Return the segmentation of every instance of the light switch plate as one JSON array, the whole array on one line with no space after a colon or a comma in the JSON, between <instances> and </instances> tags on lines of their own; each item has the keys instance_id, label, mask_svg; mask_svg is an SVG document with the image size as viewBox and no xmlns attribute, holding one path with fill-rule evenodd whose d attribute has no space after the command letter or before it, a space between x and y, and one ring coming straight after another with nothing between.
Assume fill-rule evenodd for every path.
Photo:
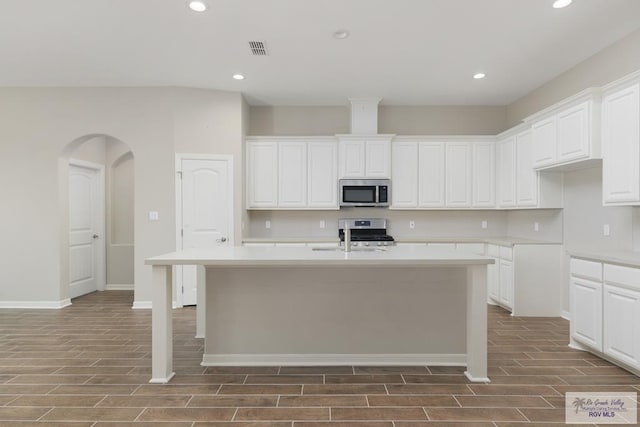
<instances>
[{"instance_id":1,"label":"light switch plate","mask_svg":"<svg viewBox=\"0 0 640 427\"><path fill-rule=\"evenodd\" d=\"M326 227L326 224L324 220L320 220L319 225L320 228L323 229Z\"/></svg>"},{"instance_id":2,"label":"light switch plate","mask_svg":"<svg viewBox=\"0 0 640 427\"><path fill-rule=\"evenodd\" d=\"M149 211L149 220L152 221L158 221L159 219L159 212L157 211Z\"/></svg>"},{"instance_id":3,"label":"light switch plate","mask_svg":"<svg viewBox=\"0 0 640 427\"><path fill-rule=\"evenodd\" d=\"M265 227L266 229L270 229L271 227L271 222L270 220L266 220L265 223Z\"/></svg>"},{"instance_id":4,"label":"light switch plate","mask_svg":"<svg viewBox=\"0 0 640 427\"><path fill-rule=\"evenodd\" d=\"M415 229L415 221L411 220L410 222L409 220L409 228L411 229Z\"/></svg>"},{"instance_id":5,"label":"light switch plate","mask_svg":"<svg viewBox=\"0 0 640 427\"><path fill-rule=\"evenodd\" d=\"M539 230L539 224L538 222L534 222L534 231L538 232Z\"/></svg>"},{"instance_id":6,"label":"light switch plate","mask_svg":"<svg viewBox=\"0 0 640 427\"><path fill-rule=\"evenodd\" d=\"M481 228L483 229L487 229L488 227L488 222L485 220L484 219L481 223Z\"/></svg>"},{"instance_id":7,"label":"light switch plate","mask_svg":"<svg viewBox=\"0 0 640 427\"><path fill-rule=\"evenodd\" d=\"M603 235L606 236L610 236L610 225L608 224L604 224L603 229Z\"/></svg>"}]
</instances>

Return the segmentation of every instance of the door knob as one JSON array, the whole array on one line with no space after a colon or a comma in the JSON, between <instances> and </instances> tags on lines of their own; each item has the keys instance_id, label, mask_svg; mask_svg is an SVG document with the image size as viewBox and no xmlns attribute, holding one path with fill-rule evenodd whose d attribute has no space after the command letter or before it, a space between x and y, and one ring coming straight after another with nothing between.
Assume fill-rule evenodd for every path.
<instances>
[{"instance_id":1,"label":"door knob","mask_svg":"<svg viewBox=\"0 0 640 427\"><path fill-rule=\"evenodd\" d=\"M99 235L95 234L91 237L94 239L98 239L99 237Z\"/></svg>"},{"instance_id":2,"label":"door knob","mask_svg":"<svg viewBox=\"0 0 640 427\"><path fill-rule=\"evenodd\" d=\"M223 243L227 241L227 238L225 237L221 237L221 238L216 240L216 242Z\"/></svg>"}]
</instances>

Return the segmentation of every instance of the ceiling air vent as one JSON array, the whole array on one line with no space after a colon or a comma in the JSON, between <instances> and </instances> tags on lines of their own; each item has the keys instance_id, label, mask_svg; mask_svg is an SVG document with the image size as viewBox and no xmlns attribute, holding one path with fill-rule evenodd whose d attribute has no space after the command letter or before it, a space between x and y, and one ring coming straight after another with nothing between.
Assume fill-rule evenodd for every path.
<instances>
[{"instance_id":1,"label":"ceiling air vent","mask_svg":"<svg viewBox=\"0 0 640 427\"><path fill-rule=\"evenodd\" d=\"M252 54L256 56L266 56L267 54L266 47L264 43L265 42L257 41L249 41L249 44Z\"/></svg>"}]
</instances>

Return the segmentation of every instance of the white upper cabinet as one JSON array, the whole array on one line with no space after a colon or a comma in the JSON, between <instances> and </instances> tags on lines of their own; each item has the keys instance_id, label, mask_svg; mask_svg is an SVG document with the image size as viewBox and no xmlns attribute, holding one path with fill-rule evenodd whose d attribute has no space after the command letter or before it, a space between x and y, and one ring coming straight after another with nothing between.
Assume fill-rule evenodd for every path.
<instances>
[{"instance_id":1,"label":"white upper cabinet","mask_svg":"<svg viewBox=\"0 0 640 427\"><path fill-rule=\"evenodd\" d=\"M502 208L561 208L563 197L563 178L561 172L539 172L533 169L533 158L534 152L533 131L522 126L515 129L526 129L518 132L514 129L508 131L500 137L496 146L498 206Z\"/></svg>"},{"instance_id":2,"label":"white upper cabinet","mask_svg":"<svg viewBox=\"0 0 640 427\"><path fill-rule=\"evenodd\" d=\"M473 151L472 170L473 182L472 197L472 206L482 208L494 208L496 203L495 196L495 177L496 173L495 152L495 142L478 142L472 144Z\"/></svg>"},{"instance_id":3,"label":"white upper cabinet","mask_svg":"<svg viewBox=\"0 0 640 427\"><path fill-rule=\"evenodd\" d=\"M535 144L532 167L536 167L537 168L552 165L556 162L556 152L557 138L556 117L554 116L535 123L532 126L533 138Z\"/></svg>"},{"instance_id":4,"label":"white upper cabinet","mask_svg":"<svg viewBox=\"0 0 640 427\"><path fill-rule=\"evenodd\" d=\"M524 120L532 123L531 127L533 134L533 167L537 169L556 168L569 170L568 165L573 165L579 162L593 161L601 158L600 131L600 101L599 94L590 89L582 92L540 112Z\"/></svg>"},{"instance_id":5,"label":"white upper cabinet","mask_svg":"<svg viewBox=\"0 0 640 427\"><path fill-rule=\"evenodd\" d=\"M418 169L418 142L392 142L392 206L398 208L416 208L418 205L418 184L419 180Z\"/></svg>"},{"instance_id":6,"label":"white upper cabinet","mask_svg":"<svg viewBox=\"0 0 640 427\"><path fill-rule=\"evenodd\" d=\"M516 206L536 206L538 201L537 193L538 189L538 172L533 169L532 164L532 154L533 148L531 131L526 131L516 135Z\"/></svg>"},{"instance_id":7,"label":"white upper cabinet","mask_svg":"<svg viewBox=\"0 0 640 427\"><path fill-rule=\"evenodd\" d=\"M391 178L391 140L392 136L388 135L366 136L344 135L339 135L340 144L339 157L339 172L340 178Z\"/></svg>"},{"instance_id":8,"label":"white upper cabinet","mask_svg":"<svg viewBox=\"0 0 640 427\"><path fill-rule=\"evenodd\" d=\"M308 206L311 208L337 208L338 204L337 181L337 141L313 141L308 144Z\"/></svg>"},{"instance_id":9,"label":"white upper cabinet","mask_svg":"<svg viewBox=\"0 0 640 427\"><path fill-rule=\"evenodd\" d=\"M366 141L365 150L365 176L373 178L388 178L391 176L390 165L390 140L372 140Z\"/></svg>"},{"instance_id":10,"label":"white upper cabinet","mask_svg":"<svg viewBox=\"0 0 640 427\"><path fill-rule=\"evenodd\" d=\"M446 193L445 202L447 207L470 207L472 203L472 147L470 143L461 143L453 142L445 144L446 148L446 164L445 168L446 174L445 178L446 186Z\"/></svg>"},{"instance_id":11,"label":"white upper cabinet","mask_svg":"<svg viewBox=\"0 0 640 427\"><path fill-rule=\"evenodd\" d=\"M246 146L247 168L247 209L338 209L337 190L337 141L328 139L313 139L305 140L283 139L274 140L266 137L247 141Z\"/></svg>"},{"instance_id":12,"label":"white upper cabinet","mask_svg":"<svg viewBox=\"0 0 640 427\"><path fill-rule=\"evenodd\" d=\"M615 87L610 90L605 90L603 97L602 122L603 178L603 204L608 205L640 205L640 85L638 76L633 83L622 87Z\"/></svg>"},{"instance_id":13,"label":"white upper cabinet","mask_svg":"<svg viewBox=\"0 0 640 427\"><path fill-rule=\"evenodd\" d=\"M496 146L497 150L497 175L498 197L498 205L501 207L512 207L516 206L516 186L515 141L515 135L499 141Z\"/></svg>"},{"instance_id":14,"label":"white upper cabinet","mask_svg":"<svg viewBox=\"0 0 640 427\"><path fill-rule=\"evenodd\" d=\"M424 142L419 144L419 206L429 208L440 208L445 206L445 144L438 142Z\"/></svg>"},{"instance_id":15,"label":"white upper cabinet","mask_svg":"<svg viewBox=\"0 0 640 427\"><path fill-rule=\"evenodd\" d=\"M277 208L278 198L278 142L247 142L246 148L247 164L247 203L248 207L259 208Z\"/></svg>"},{"instance_id":16,"label":"white upper cabinet","mask_svg":"<svg viewBox=\"0 0 640 427\"><path fill-rule=\"evenodd\" d=\"M278 206L285 208L302 208L307 206L307 144L304 142L280 142L278 148Z\"/></svg>"},{"instance_id":17,"label":"white upper cabinet","mask_svg":"<svg viewBox=\"0 0 640 427\"><path fill-rule=\"evenodd\" d=\"M587 158L591 154L590 143L592 139L590 122L592 102L583 102L576 106L567 109L557 114L557 161L560 163Z\"/></svg>"},{"instance_id":18,"label":"white upper cabinet","mask_svg":"<svg viewBox=\"0 0 640 427\"><path fill-rule=\"evenodd\" d=\"M493 141L412 141L397 137L392 144L392 208L398 209L487 208L495 207L495 146Z\"/></svg>"}]
</instances>

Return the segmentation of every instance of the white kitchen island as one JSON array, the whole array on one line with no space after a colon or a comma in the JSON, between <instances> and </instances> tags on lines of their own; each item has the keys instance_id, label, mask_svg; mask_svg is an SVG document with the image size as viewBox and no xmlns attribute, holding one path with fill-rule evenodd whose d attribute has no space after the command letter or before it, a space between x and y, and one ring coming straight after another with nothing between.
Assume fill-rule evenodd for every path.
<instances>
[{"instance_id":1,"label":"white kitchen island","mask_svg":"<svg viewBox=\"0 0 640 427\"><path fill-rule=\"evenodd\" d=\"M167 383L173 377L172 332L172 266L177 265L198 265L198 333L206 338L202 365L439 365L466 366L465 375L473 382L487 382L487 265L494 262L492 258L433 247L392 247L385 250L356 250L347 253L326 248L298 247L243 247L239 246L175 252L147 259L145 263L152 266L152 383Z\"/></svg>"}]
</instances>

